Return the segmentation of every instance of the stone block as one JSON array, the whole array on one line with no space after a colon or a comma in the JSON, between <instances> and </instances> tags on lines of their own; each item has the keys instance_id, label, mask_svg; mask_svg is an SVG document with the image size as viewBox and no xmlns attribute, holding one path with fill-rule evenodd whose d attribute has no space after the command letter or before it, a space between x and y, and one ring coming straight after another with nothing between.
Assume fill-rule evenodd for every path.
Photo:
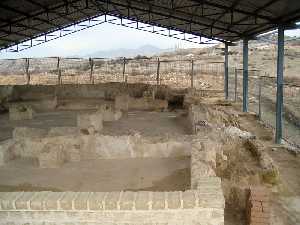
<instances>
[{"instance_id":1,"label":"stone block","mask_svg":"<svg viewBox=\"0 0 300 225\"><path fill-rule=\"evenodd\" d=\"M9 106L9 119L14 121L15 120L28 120L33 118L34 111L31 106L26 105L22 104L13 104Z\"/></svg>"},{"instance_id":2,"label":"stone block","mask_svg":"<svg viewBox=\"0 0 300 225\"><path fill-rule=\"evenodd\" d=\"M0 218L5 219L4 223L9 223L16 224L21 222L31 224L48 224L81 224L85 223L96 224L170 224L174 225L189 224L193 224L204 225L209 224L220 225L224 225L224 208L212 207L204 207L196 205L195 191L187 191L185 192L118 192L102 193L98 192L94 193L84 192L38 192L34 193L26 192L22 192L10 193L0 192L0 201L1 205L0 212ZM265 215L258 211L253 217L252 221L264 221ZM137 203L142 199L142 209ZM6 200L10 204L3 204ZM153 199L153 207L150 206Z\"/></svg>"},{"instance_id":3,"label":"stone block","mask_svg":"<svg viewBox=\"0 0 300 225\"><path fill-rule=\"evenodd\" d=\"M49 129L48 136L53 137L58 136L73 135L77 135L79 134L78 129L77 127L52 127Z\"/></svg>"},{"instance_id":4,"label":"stone block","mask_svg":"<svg viewBox=\"0 0 300 225\"><path fill-rule=\"evenodd\" d=\"M65 195L65 192L50 192L47 196L46 200L45 198L45 203L44 203L46 211L47 210L58 210L59 208L59 202L61 198Z\"/></svg>"},{"instance_id":5,"label":"stone block","mask_svg":"<svg viewBox=\"0 0 300 225\"><path fill-rule=\"evenodd\" d=\"M45 145L38 157L39 162L39 166L42 168L58 168L63 165L63 164L65 160L63 150L61 145L57 144L51 144L49 143Z\"/></svg>"},{"instance_id":6,"label":"stone block","mask_svg":"<svg viewBox=\"0 0 300 225\"><path fill-rule=\"evenodd\" d=\"M87 210L88 208L88 200L91 194L90 192L79 192L74 200L74 209L79 210Z\"/></svg>"},{"instance_id":7,"label":"stone block","mask_svg":"<svg viewBox=\"0 0 300 225\"><path fill-rule=\"evenodd\" d=\"M197 194L198 202L198 206L204 208L215 208L224 209L225 205L225 202L223 194L217 193L218 194L212 193L207 193L195 192L196 196Z\"/></svg>"},{"instance_id":8,"label":"stone block","mask_svg":"<svg viewBox=\"0 0 300 225\"><path fill-rule=\"evenodd\" d=\"M129 107L129 97L130 99L129 95L119 95L115 97L115 109L124 111L128 111Z\"/></svg>"},{"instance_id":9,"label":"stone block","mask_svg":"<svg viewBox=\"0 0 300 225\"><path fill-rule=\"evenodd\" d=\"M132 210L134 206L135 194L135 192L123 192L122 195L120 203L120 209L123 210Z\"/></svg>"},{"instance_id":10,"label":"stone block","mask_svg":"<svg viewBox=\"0 0 300 225\"><path fill-rule=\"evenodd\" d=\"M85 134L93 134L101 131L103 127L103 122L102 115L100 112L96 112L94 113L86 113L78 114L77 117L77 125L81 132Z\"/></svg>"},{"instance_id":11,"label":"stone block","mask_svg":"<svg viewBox=\"0 0 300 225\"><path fill-rule=\"evenodd\" d=\"M24 193L22 192L1 192L0 195L0 205L2 210L13 210L15 207L15 203L16 199L17 199Z\"/></svg>"},{"instance_id":12,"label":"stone block","mask_svg":"<svg viewBox=\"0 0 300 225\"><path fill-rule=\"evenodd\" d=\"M33 210L43 210L44 208L45 202L50 192L37 192L34 196L30 201L30 208Z\"/></svg>"},{"instance_id":13,"label":"stone block","mask_svg":"<svg viewBox=\"0 0 300 225\"><path fill-rule=\"evenodd\" d=\"M62 198L61 198L59 202L60 202L60 208L63 210L72 210L73 208L73 202L77 196L78 193L74 192L66 192Z\"/></svg>"},{"instance_id":14,"label":"stone block","mask_svg":"<svg viewBox=\"0 0 300 225\"><path fill-rule=\"evenodd\" d=\"M109 192L105 198L105 210L114 210L118 209L119 205L120 196L121 192Z\"/></svg>"},{"instance_id":15,"label":"stone block","mask_svg":"<svg viewBox=\"0 0 300 225\"><path fill-rule=\"evenodd\" d=\"M37 193L35 192L24 192L15 202L16 209L21 210L26 210L30 209L30 201L34 196Z\"/></svg>"},{"instance_id":16,"label":"stone block","mask_svg":"<svg viewBox=\"0 0 300 225\"><path fill-rule=\"evenodd\" d=\"M153 192L152 195L152 209L156 210L161 209L165 209L165 193L163 192Z\"/></svg>"},{"instance_id":17,"label":"stone block","mask_svg":"<svg viewBox=\"0 0 300 225\"><path fill-rule=\"evenodd\" d=\"M104 202L106 195L109 193L103 192L94 192L90 194L88 199L89 209L92 210L104 210L105 204L105 200Z\"/></svg>"},{"instance_id":18,"label":"stone block","mask_svg":"<svg viewBox=\"0 0 300 225\"><path fill-rule=\"evenodd\" d=\"M177 209L181 207L181 192L168 192L168 208L171 209Z\"/></svg>"},{"instance_id":19,"label":"stone block","mask_svg":"<svg viewBox=\"0 0 300 225\"><path fill-rule=\"evenodd\" d=\"M47 131L46 129L35 128L27 127L15 127L13 131L13 139L16 140L22 140L30 138L41 138L46 136L48 132Z\"/></svg>"},{"instance_id":20,"label":"stone block","mask_svg":"<svg viewBox=\"0 0 300 225\"><path fill-rule=\"evenodd\" d=\"M106 104L102 105L98 111L102 114L102 118L104 122L108 122L115 121L119 120L122 116L122 111L121 113L120 109L113 109L115 108L111 105Z\"/></svg>"},{"instance_id":21,"label":"stone block","mask_svg":"<svg viewBox=\"0 0 300 225\"><path fill-rule=\"evenodd\" d=\"M192 208L196 207L196 199L195 192L190 190L188 190L183 192L182 192L183 208L186 209Z\"/></svg>"},{"instance_id":22,"label":"stone block","mask_svg":"<svg viewBox=\"0 0 300 225\"><path fill-rule=\"evenodd\" d=\"M150 206L150 200L149 198L151 193L146 191L142 191L138 192L136 197L135 204L135 208L138 210L148 210Z\"/></svg>"},{"instance_id":23,"label":"stone block","mask_svg":"<svg viewBox=\"0 0 300 225\"><path fill-rule=\"evenodd\" d=\"M13 154L11 150L12 145L13 147L14 141L11 139L1 142L0 143L0 166L5 164L6 163L12 158L13 158Z\"/></svg>"}]
</instances>

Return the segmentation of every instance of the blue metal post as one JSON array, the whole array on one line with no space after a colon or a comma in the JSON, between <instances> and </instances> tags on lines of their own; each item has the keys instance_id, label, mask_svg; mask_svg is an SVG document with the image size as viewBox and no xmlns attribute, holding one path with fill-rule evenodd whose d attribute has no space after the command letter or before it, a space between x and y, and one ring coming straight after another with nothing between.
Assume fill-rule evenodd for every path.
<instances>
[{"instance_id":1,"label":"blue metal post","mask_svg":"<svg viewBox=\"0 0 300 225\"><path fill-rule=\"evenodd\" d=\"M243 42L243 112L248 112L248 39L244 39Z\"/></svg>"},{"instance_id":2,"label":"blue metal post","mask_svg":"<svg viewBox=\"0 0 300 225\"><path fill-rule=\"evenodd\" d=\"M283 82L284 62L284 28L281 24L278 28L278 43L277 64L277 85L276 106L276 128L275 143L280 144L282 140L282 121L283 101Z\"/></svg>"},{"instance_id":3,"label":"blue metal post","mask_svg":"<svg viewBox=\"0 0 300 225\"><path fill-rule=\"evenodd\" d=\"M224 70L224 85L225 99L228 100L229 93L228 90L228 45L229 44L225 43L225 48L224 53L225 57Z\"/></svg>"}]
</instances>

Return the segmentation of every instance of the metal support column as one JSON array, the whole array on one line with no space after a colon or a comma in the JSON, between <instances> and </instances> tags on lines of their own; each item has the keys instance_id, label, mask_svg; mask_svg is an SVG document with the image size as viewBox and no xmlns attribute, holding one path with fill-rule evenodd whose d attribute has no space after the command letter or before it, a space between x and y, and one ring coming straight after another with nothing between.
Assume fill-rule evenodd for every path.
<instances>
[{"instance_id":1,"label":"metal support column","mask_svg":"<svg viewBox=\"0 0 300 225\"><path fill-rule=\"evenodd\" d=\"M279 25L278 30L278 41L277 52L278 50L277 57L277 85L276 106L276 129L275 142L279 145L282 141L282 122L283 102L283 82L284 62L284 27L281 25Z\"/></svg>"},{"instance_id":2,"label":"metal support column","mask_svg":"<svg viewBox=\"0 0 300 225\"><path fill-rule=\"evenodd\" d=\"M94 60L91 58L89 58L90 72L90 83L94 84L93 72L94 68Z\"/></svg>"},{"instance_id":3,"label":"metal support column","mask_svg":"<svg viewBox=\"0 0 300 225\"><path fill-rule=\"evenodd\" d=\"M26 75L27 85L31 84L30 83L30 78L31 80L30 76L29 69L30 64L29 60L31 59L27 58L25 60L25 71Z\"/></svg>"},{"instance_id":4,"label":"metal support column","mask_svg":"<svg viewBox=\"0 0 300 225\"><path fill-rule=\"evenodd\" d=\"M235 70L235 94L234 97L236 103L237 101L237 91L238 77L238 71L236 67Z\"/></svg>"},{"instance_id":5,"label":"metal support column","mask_svg":"<svg viewBox=\"0 0 300 225\"><path fill-rule=\"evenodd\" d=\"M195 61L191 60L191 88L195 87L194 86L194 62Z\"/></svg>"},{"instance_id":6,"label":"metal support column","mask_svg":"<svg viewBox=\"0 0 300 225\"><path fill-rule=\"evenodd\" d=\"M243 42L243 112L248 112L248 39L244 39Z\"/></svg>"},{"instance_id":7,"label":"metal support column","mask_svg":"<svg viewBox=\"0 0 300 225\"><path fill-rule=\"evenodd\" d=\"M61 72L60 65L60 57L57 57L57 66L58 80L58 84L62 84Z\"/></svg>"},{"instance_id":8,"label":"metal support column","mask_svg":"<svg viewBox=\"0 0 300 225\"><path fill-rule=\"evenodd\" d=\"M229 93L228 90L228 45L229 44L225 43L225 47L224 54L225 58L224 67L224 85L225 99L228 100Z\"/></svg>"},{"instance_id":9,"label":"metal support column","mask_svg":"<svg viewBox=\"0 0 300 225\"><path fill-rule=\"evenodd\" d=\"M158 57L157 64L157 78L156 76L157 85L159 85L160 81L159 83L160 79L160 61Z\"/></svg>"},{"instance_id":10,"label":"metal support column","mask_svg":"<svg viewBox=\"0 0 300 225\"><path fill-rule=\"evenodd\" d=\"M123 82L127 83L127 77L125 80L125 75L126 63L126 59L124 56L123 61L123 70L122 74L123 78Z\"/></svg>"},{"instance_id":11,"label":"metal support column","mask_svg":"<svg viewBox=\"0 0 300 225\"><path fill-rule=\"evenodd\" d=\"M259 77L259 85L258 83L259 87L259 98L258 96L259 100L259 106L258 115L260 122L262 119L262 111L261 104L262 98L261 100L262 90L262 79L263 78Z\"/></svg>"}]
</instances>

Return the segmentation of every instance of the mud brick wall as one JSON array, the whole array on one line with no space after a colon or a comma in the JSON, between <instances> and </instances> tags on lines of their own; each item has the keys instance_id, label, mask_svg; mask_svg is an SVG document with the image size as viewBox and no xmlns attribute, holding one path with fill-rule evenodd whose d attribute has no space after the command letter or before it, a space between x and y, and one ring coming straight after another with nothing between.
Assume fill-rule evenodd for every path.
<instances>
[{"instance_id":1,"label":"mud brick wall","mask_svg":"<svg viewBox=\"0 0 300 225\"><path fill-rule=\"evenodd\" d=\"M267 189L262 187L250 187L248 191L247 210L247 221L248 225L270 225L270 195Z\"/></svg>"},{"instance_id":2,"label":"mud brick wall","mask_svg":"<svg viewBox=\"0 0 300 225\"><path fill-rule=\"evenodd\" d=\"M214 191L207 188L195 191L190 190L183 192L100 192L4 192L0 193L0 201L1 205L0 212L0 225L15 224L73 224L97 224L101 225L134 224L143 224L152 225L162 224L166 225L170 224L175 225L224 225L224 198Z\"/></svg>"}]
</instances>

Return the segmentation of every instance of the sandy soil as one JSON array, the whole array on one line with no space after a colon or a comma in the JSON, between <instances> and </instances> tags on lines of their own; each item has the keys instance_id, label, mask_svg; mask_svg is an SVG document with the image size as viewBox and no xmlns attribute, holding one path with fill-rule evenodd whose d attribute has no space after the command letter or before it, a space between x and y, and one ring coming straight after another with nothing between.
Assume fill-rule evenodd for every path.
<instances>
[{"instance_id":1,"label":"sandy soil","mask_svg":"<svg viewBox=\"0 0 300 225\"><path fill-rule=\"evenodd\" d=\"M190 188L190 157L184 158L170 158L160 159L156 158L136 159L125 159L119 160L115 159L109 160L92 160L73 163L66 163L61 168L47 169L38 168L34 161L21 159L15 160L0 168L0 191L33 191L41 190L64 191L96 191L94 192L108 191L131 190L136 191L140 190L163 191L185 190Z\"/></svg>"},{"instance_id":2,"label":"sandy soil","mask_svg":"<svg viewBox=\"0 0 300 225\"><path fill-rule=\"evenodd\" d=\"M128 115L124 115L119 121L111 122L104 122L104 128L102 133L106 135L127 135L137 133L146 136L166 136L189 134L189 130L186 126L186 122L185 111L180 111L164 112L148 112L138 111L128 112ZM34 119L30 120L14 121L9 121L8 113L4 114L0 114L0 141L10 138L14 127L23 126L41 128L48 128L58 126L76 126L76 117L79 112L88 111L93 111L91 110L59 110L61 111L41 112L35 114Z\"/></svg>"},{"instance_id":3,"label":"sandy soil","mask_svg":"<svg viewBox=\"0 0 300 225\"><path fill-rule=\"evenodd\" d=\"M109 135L127 135L137 133L137 132L144 136L163 136L182 135L189 134L190 132L187 127L187 119L185 116L185 111L180 111L166 112L146 112L136 111L128 112L128 115L122 118L116 122L105 122L104 125L103 133Z\"/></svg>"}]
</instances>

